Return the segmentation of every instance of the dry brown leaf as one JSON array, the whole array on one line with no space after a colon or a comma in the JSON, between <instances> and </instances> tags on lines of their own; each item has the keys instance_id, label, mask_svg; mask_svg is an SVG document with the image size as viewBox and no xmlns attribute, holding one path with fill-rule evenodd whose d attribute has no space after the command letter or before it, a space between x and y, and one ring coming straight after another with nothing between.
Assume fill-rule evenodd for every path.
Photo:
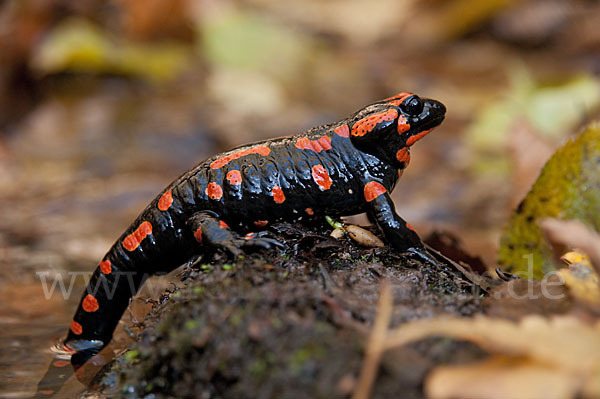
<instances>
[{"instance_id":1,"label":"dry brown leaf","mask_svg":"<svg viewBox=\"0 0 600 399\"><path fill-rule=\"evenodd\" d=\"M494 399L517 398L536 398L555 399L572 397L574 393L581 384L581 377L563 372L555 368L522 359L513 359L497 356L480 362L457 366L442 366L435 369L428 377L425 384L425 391L428 398L438 399L453 398L483 398Z\"/></svg>"},{"instance_id":2,"label":"dry brown leaf","mask_svg":"<svg viewBox=\"0 0 600 399\"><path fill-rule=\"evenodd\" d=\"M568 268L560 269L558 272L563 278L565 286L567 286L571 295L580 301L596 306L600 306L600 288L598 274L594 271L589 259L586 255L575 252L569 252L560 258L570 263Z\"/></svg>"},{"instance_id":3,"label":"dry brown leaf","mask_svg":"<svg viewBox=\"0 0 600 399\"><path fill-rule=\"evenodd\" d=\"M350 237L352 239L356 242L364 246L371 247L378 247L382 248L386 245L376 235L365 229L355 225L348 224L343 226Z\"/></svg>"},{"instance_id":4,"label":"dry brown leaf","mask_svg":"<svg viewBox=\"0 0 600 399\"><path fill-rule=\"evenodd\" d=\"M425 384L426 397L439 398L490 398L521 397L548 398L599 397L600 390L600 321L590 325L572 316L561 316L546 318L535 315L524 317L518 322L502 319L479 316L469 319L446 317L415 321L385 333L392 307L392 300L388 287L384 285L378 308L378 315L367 346L365 361L353 398L367 398L374 381L381 352L404 345L410 342L435 336L442 336L473 342L493 355L492 359L468 365L439 367L432 371Z\"/></svg>"},{"instance_id":5,"label":"dry brown leaf","mask_svg":"<svg viewBox=\"0 0 600 399\"><path fill-rule=\"evenodd\" d=\"M510 130L510 137L507 144L512 159L513 171L512 187L509 206L512 209L516 208L518 204L525 196L538 177L542 168L556 149L549 140L543 137L535 131L527 122L519 121L519 123L515 123Z\"/></svg>"},{"instance_id":6,"label":"dry brown leaf","mask_svg":"<svg viewBox=\"0 0 600 399\"><path fill-rule=\"evenodd\" d=\"M493 353L498 353L518 357L528 357L542 363L577 372L592 370L600 366L600 324L593 326L586 325L574 317L561 316L548 319L532 315L524 318L518 323L501 319L488 318L483 316L470 319L440 318L416 321L389 332L386 341L386 348L396 347L411 341L435 335L441 335L470 341Z\"/></svg>"},{"instance_id":7,"label":"dry brown leaf","mask_svg":"<svg viewBox=\"0 0 600 399\"><path fill-rule=\"evenodd\" d=\"M594 382L600 372L600 322L590 326L573 317L556 317L548 319L537 316L527 316L517 323L501 319L495 319L481 316L471 319L441 318L422 320L407 324L388 333L386 341L386 349L396 347L412 341L433 336L444 336L473 342L489 352L512 358L524 372L531 375L531 379L525 379L515 376L510 396L529 397L527 393L541 389L540 385L548 385L553 381L557 383L556 392L562 395L557 397L573 397L582 392L596 392L598 384ZM455 397L457 386L447 383L447 375L442 374L435 383L428 383L429 389L439 397ZM478 369L478 373L471 376L470 384L477 380L486 381L493 379L497 370L493 367L489 370L489 375ZM472 391L472 397L497 397L489 394L489 386L481 391ZM540 382L541 375L552 376L551 381ZM463 385L464 391L469 388ZM465 397L461 391L460 397Z\"/></svg>"},{"instance_id":8,"label":"dry brown leaf","mask_svg":"<svg viewBox=\"0 0 600 399\"><path fill-rule=\"evenodd\" d=\"M577 248L581 252L587 254L597 273L600 273L600 235L581 222L576 220L562 220L547 218L540 221L539 224L543 232L551 244L555 246L565 246L571 249Z\"/></svg>"},{"instance_id":9,"label":"dry brown leaf","mask_svg":"<svg viewBox=\"0 0 600 399\"><path fill-rule=\"evenodd\" d=\"M584 398L600 398L600 370L597 370L595 378L593 377L588 380L585 385L581 396Z\"/></svg>"}]
</instances>

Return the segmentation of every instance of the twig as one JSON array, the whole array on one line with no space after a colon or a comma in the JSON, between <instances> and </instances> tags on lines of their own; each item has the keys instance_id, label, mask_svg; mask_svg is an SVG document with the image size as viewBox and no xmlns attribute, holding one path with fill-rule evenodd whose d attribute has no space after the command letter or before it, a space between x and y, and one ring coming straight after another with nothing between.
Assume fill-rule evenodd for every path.
<instances>
[{"instance_id":1,"label":"twig","mask_svg":"<svg viewBox=\"0 0 600 399\"><path fill-rule=\"evenodd\" d=\"M377 308L377 314L371 334L369 337L365 353L365 357L360 375L352 399L366 399L368 398L375 380L380 358L385 345L385 340L392 312L392 301L391 288L389 283L383 282Z\"/></svg>"},{"instance_id":2,"label":"twig","mask_svg":"<svg viewBox=\"0 0 600 399\"><path fill-rule=\"evenodd\" d=\"M430 246L426 244L427 250L435 256L439 260L444 263L453 267L460 273L468 280L472 283L480 288L484 291L489 291L491 287L485 280L458 263L447 257L440 252L434 249Z\"/></svg>"}]
</instances>

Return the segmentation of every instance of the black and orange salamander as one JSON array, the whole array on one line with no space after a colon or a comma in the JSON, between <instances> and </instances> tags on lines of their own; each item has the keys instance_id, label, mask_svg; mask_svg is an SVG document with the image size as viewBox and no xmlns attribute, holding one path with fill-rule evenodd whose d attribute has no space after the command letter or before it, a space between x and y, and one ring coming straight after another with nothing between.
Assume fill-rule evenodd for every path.
<instances>
[{"instance_id":1,"label":"black and orange salamander","mask_svg":"<svg viewBox=\"0 0 600 399\"><path fill-rule=\"evenodd\" d=\"M408 93L402 93L367 106L345 119L328 125L319 126L297 135L258 142L239 147L206 160L182 175L162 191L141 213L104 256L94 272L77 308L64 344L73 354L71 361L74 366L81 365L108 344L119 321L134 294L148 276L171 271L202 251L207 246L221 248L235 256L248 247L270 248L281 244L259 233L248 232L279 221L304 221L329 215L341 216L367 212L380 228L389 244L397 250L419 254L425 252L422 242L411 226L396 214L390 193L410 160L410 147L430 132L444 120L445 108L440 102Z\"/></svg>"}]
</instances>

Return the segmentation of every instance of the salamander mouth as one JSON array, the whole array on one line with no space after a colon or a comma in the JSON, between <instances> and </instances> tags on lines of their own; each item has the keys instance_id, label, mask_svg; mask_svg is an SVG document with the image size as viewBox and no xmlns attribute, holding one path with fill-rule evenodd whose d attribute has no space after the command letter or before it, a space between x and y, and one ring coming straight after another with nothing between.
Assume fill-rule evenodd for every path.
<instances>
[{"instance_id":1,"label":"salamander mouth","mask_svg":"<svg viewBox=\"0 0 600 399\"><path fill-rule=\"evenodd\" d=\"M445 118L446 108L443 104L437 101L429 99L426 99L424 109L421 115L421 122L419 128L422 131L434 128L441 124Z\"/></svg>"},{"instance_id":2,"label":"salamander mouth","mask_svg":"<svg viewBox=\"0 0 600 399\"><path fill-rule=\"evenodd\" d=\"M442 123L445 118L445 114L441 114L430 118L425 121L424 122L421 126L421 130L426 130L434 128L438 126Z\"/></svg>"}]
</instances>

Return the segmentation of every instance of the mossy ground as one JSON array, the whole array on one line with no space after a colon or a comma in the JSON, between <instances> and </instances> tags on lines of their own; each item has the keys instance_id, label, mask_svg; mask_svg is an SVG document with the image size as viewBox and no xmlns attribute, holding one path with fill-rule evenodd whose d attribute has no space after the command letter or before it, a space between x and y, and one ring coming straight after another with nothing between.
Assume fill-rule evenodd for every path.
<instances>
[{"instance_id":1,"label":"mossy ground","mask_svg":"<svg viewBox=\"0 0 600 399\"><path fill-rule=\"evenodd\" d=\"M347 240L334 240L314 229L293 225L274 226L274 236L286 244L286 249L252 253L233 262L219 255L184 270L185 288L176 291L145 319L145 329L131 349L108 366L96 381L109 396L129 398L341 398L350 396L361 366L366 339L375 316L380 283L385 280L392 284L394 296L394 312L392 326L411 320L442 314L469 315L479 311L481 302L471 285L446 266L425 264L387 249L372 249L360 247ZM422 397L421 386L426 372L437 363L462 361L482 354L473 347L448 340L433 339L385 353L372 397Z\"/></svg>"}]
</instances>

